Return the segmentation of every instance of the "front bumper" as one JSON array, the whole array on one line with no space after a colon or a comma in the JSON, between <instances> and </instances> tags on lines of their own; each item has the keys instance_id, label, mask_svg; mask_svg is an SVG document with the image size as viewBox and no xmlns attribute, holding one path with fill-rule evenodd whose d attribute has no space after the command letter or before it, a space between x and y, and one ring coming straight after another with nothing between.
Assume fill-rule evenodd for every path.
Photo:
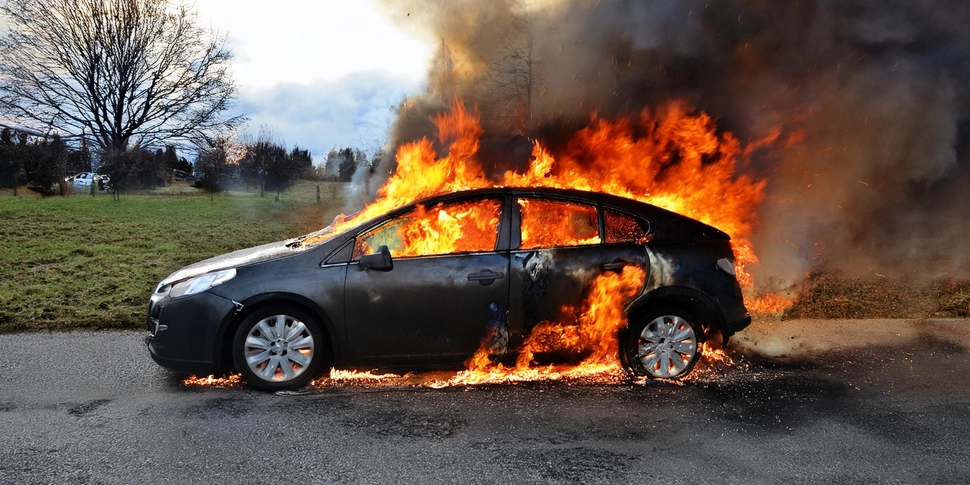
<instances>
[{"instance_id":1,"label":"front bumper","mask_svg":"<svg viewBox=\"0 0 970 485\"><path fill-rule=\"evenodd\" d=\"M146 323L148 330L145 340L146 345L153 360L161 366L180 372L197 375L219 374L223 372L221 345L225 325L236 311L236 306L231 300L205 292L199 294L177 299L166 298L150 301Z\"/></svg>"}]
</instances>

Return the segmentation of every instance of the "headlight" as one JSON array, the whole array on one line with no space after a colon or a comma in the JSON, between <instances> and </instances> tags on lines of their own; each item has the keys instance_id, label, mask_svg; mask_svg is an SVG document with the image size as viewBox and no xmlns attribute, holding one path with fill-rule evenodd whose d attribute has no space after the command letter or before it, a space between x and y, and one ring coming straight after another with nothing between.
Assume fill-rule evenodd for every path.
<instances>
[{"instance_id":1,"label":"headlight","mask_svg":"<svg viewBox=\"0 0 970 485\"><path fill-rule=\"evenodd\" d=\"M156 293L168 293L171 298L175 298L192 295L202 292L226 282L232 279L236 274L236 269L231 269L213 272L181 281L170 286L170 290L166 291L168 288L161 287L156 290Z\"/></svg>"}]
</instances>

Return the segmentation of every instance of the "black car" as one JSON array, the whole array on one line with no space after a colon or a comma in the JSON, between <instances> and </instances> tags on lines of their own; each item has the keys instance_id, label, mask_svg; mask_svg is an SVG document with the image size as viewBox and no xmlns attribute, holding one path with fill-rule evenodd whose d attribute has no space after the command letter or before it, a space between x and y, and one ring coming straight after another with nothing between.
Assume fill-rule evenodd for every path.
<instances>
[{"instance_id":1,"label":"black car","mask_svg":"<svg viewBox=\"0 0 970 485\"><path fill-rule=\"evenodd\" d=\"M178 270L158 285L149 303L147 344L152 358L162 366L195 375L222 374L236 368L255 389L278 390L300 387L327 368L422 370L459 367L479 348L487 329L498 327L506 339L497 354L516 349L537 325L563 317L563 311L581 303L595 276L632 266L642 270L643 284L625 310L630 324L618 334L620 360L631 373L656 377L681 377L689 372L700 355L699 343L711 337L724 341L750 323L736 277L729 236L716 228L651 205L611 195L570 190L495 188L452 193L424 199L349 228L328 228L306 236L222 255Z\"/></svg>"}]
</instances>

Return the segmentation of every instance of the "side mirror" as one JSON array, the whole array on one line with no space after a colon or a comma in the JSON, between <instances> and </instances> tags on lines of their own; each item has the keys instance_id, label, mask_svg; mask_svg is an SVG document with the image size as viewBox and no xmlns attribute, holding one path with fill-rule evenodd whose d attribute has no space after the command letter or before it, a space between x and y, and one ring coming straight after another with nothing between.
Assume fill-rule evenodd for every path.
<instances>
[{"instance_id":1,"label":"side mirror","mask_svg":"<svg viewBox=\"0 0 970 485\"><path fill-rule=\"evenodd\" d=\"M379 271L389 271L393 269L393 263L390 251L389 250L386 245L380 245L376 253L362 256L359 261L359 269L364 270L371 269Z\"/></svg>"}]
</instances>

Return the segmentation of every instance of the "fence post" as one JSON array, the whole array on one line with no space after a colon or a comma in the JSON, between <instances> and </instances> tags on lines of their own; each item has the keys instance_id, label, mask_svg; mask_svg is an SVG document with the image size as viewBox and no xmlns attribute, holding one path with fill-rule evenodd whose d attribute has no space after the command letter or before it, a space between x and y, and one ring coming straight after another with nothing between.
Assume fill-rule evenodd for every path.
<instances>
[{"instance_id":1,"label":"fence post","mask_svg":"<svg viewBox=\"0 0 970 485\"><path fill-rule=\"evenodd\" d=\"M321 186L318 184L316 187L316 197L317 203L320 203L321 201Z\"/></svg>"}]
</instances>

